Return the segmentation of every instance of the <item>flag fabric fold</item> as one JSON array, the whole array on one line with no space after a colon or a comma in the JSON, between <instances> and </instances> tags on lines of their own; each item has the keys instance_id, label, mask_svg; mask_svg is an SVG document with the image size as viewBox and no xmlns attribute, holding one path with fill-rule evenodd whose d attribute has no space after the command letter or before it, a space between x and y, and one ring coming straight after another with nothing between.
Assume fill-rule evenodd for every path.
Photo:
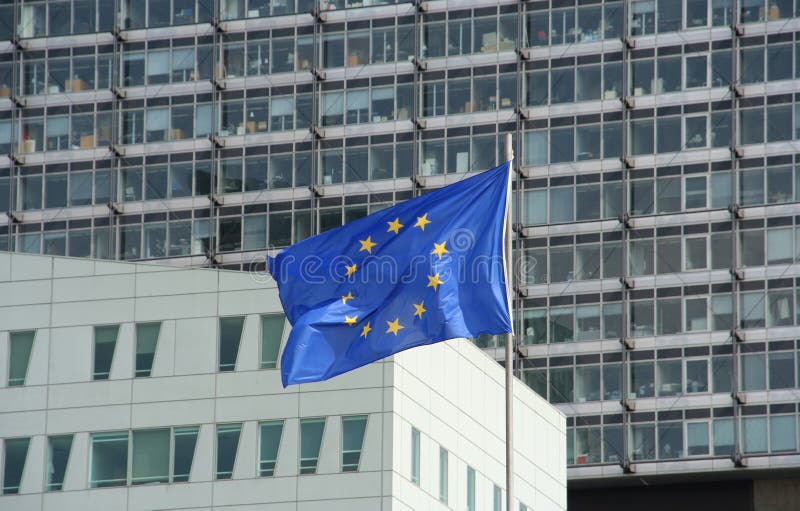
<instances>
[{"instance_id":1,"label":"flag fabric fold","mask_svg":"<svg viewBox=\"0 0 800 511\"><path fill-rule=\"evenodd\" d=\"M512 331L504 253L505 218L508 198L510 161L500 166L296 243L269 260L270 272L278 284L280 298L288 319L293 327L281 358L281 375L284 386L324 380L410 348L456 338L505 333Z\"/></svg>"}]
</instances>

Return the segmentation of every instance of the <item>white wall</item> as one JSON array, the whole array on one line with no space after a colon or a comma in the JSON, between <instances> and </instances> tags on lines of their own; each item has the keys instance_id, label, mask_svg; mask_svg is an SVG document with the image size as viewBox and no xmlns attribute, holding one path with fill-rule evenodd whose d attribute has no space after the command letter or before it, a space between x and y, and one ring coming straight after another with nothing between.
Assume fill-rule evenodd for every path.
<instances>
[{"instance_id":1,"label":"white wall","mask_svg":"<svg viewBox=\"0 0 800 511\"><path fill-rule=\"evenodd\" d=\"M409 351L393 360L376 363L325 382L282 389L278 370L259 370L260 314L281 312L275 286L259 282L242 273L0 253L0 286L19 294L20 300L0 298L0 438L33 437L19 495L0 496L0 509L89 510L205 509L254 510L269 502L270 509L305 510L447 509L438 502L438 445L450 449L450 509L463 509L467 463L477 469L478 509L491 509L492 482L503 485L502 369L465 341ZM189 425L201 426L189 483L88 489L90 432ZM543 441L518 442L518 494L535 509L563 509L564 417L522 385L515 389L518 427L537 430ZM317 475L298 476L298 417L327 416ZM359 473L340 473L341 415L369 415ZM46 436L71 433L75 434L63 491L43 493L46 463ZM26 385L7 388L8 330L37 329ZM217 373L217 316L246 315L235 372ZM233 480L214 481L216 423L243 423ZM275 478L257 477L258 422L284 418L285 422ZM110 376L108 381L92 381L93 328L105 324L121 324ZM135 322L162 321L152 372L150 378L135 378ZM422 487L409 483L411 424L422 431ZM545 443L562 447L560 452L536 452ZM547 463L541 456L559 457Z\"/></svg>"}]
</instances>

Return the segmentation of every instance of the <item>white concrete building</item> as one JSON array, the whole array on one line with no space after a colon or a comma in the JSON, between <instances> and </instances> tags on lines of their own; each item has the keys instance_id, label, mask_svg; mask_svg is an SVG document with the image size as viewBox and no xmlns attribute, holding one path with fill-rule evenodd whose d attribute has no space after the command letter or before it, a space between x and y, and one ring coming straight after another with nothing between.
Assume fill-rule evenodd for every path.
<instances>
[{"instance_id":1,"label":"white concrete building","mask_svg":"<svg viewBox=\"0 0 800 511\"><path fill-rule=\"evenodd\" d=\"M280 346L289 331L273 284L246 273L0 253L0 451L1 510L248 510L501 510L505 495L503 369L468 341L454 341L412 350L325 382L282 389L276 364ZM566 508L566 417L519 381L515 386L515 492L520 509L561 510Z\"/></svg>"}]
</instances>

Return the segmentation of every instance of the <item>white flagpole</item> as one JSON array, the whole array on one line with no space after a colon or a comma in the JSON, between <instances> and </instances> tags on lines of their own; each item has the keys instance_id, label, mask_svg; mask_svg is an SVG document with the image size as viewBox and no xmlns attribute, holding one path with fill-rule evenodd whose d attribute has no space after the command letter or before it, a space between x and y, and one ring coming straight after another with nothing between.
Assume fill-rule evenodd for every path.
<instances>
[{"instance_id":1,"label":"white flagpole","mask_svg":"<svg viewBox=\"0 0 800 511\"><path fill-rule=\"evenodd\" d=\"M505 333L505 383L506 435L506 511L513 511L513 416L512 412L513 402L513 333ZM512 280L513 276L512 233L512 203L511 199L512 195L511 186L512 181L513 163L510 163L509 178L507 194L507 202L505 224L505 238L506 276L508 292L508 306L513 330ZM505 161L511 161L513 157L512 135L507 133L505 143Z\"/></svg>"}]
</instances>

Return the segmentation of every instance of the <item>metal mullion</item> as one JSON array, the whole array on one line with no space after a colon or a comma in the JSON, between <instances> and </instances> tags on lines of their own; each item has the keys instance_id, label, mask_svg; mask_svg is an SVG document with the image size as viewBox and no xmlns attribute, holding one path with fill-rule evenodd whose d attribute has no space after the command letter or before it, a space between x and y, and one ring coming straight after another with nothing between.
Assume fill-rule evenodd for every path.
<instances>
[{"instance_id":1,"label":"metal mullion","mask_svg":"<svg viewBox=\"0 0 800 511\"><path fill-rule=\"evenodd\" d=\"M738 399L739 387L739 362L740 352L737 334L739 319L740 294L737 283L739 268L738 246L739 226L737 193L739 178L739 167L736 149L738 140L738 118L739 108L737 95L740 51L738 25L738 17L741 0L734 0L732 4L731 33L732 40L731 49L731 116L730 120L731 130L730 148L731 174L730 210L731 214L731 266L730 273L732 305L732 329L730 338L732 345L731 394L733 413L733 426L734 442L731 460L738 466L743 458L740 434L741 404Z\"/></svg>"},{"instance_id":2,"label":"metal mullion","mask_svg":"<svg viewBox=\"0 0 800 511\"><path fill-rule=\"evenodd\" d=\"M622 114L621 159L622 167L621 190L622 194L620 224L622 230L621 243L621 292L622 296L620 341L622 380L621 385L622 393L620 402L622 409L622 456L620 462L622 469L627 472L631 470L631 463L630 454L632 450L629 444L630 412L627 401L629 396L630 366L630 350L627 343L630 300L630 293L627 285L629 262L629 249L630 233L628 227L629 206L628 201L628 169L626 163L628 156L628 143L630 116L627 100L631 85L629 67L631 62L630 55L631 48L628 42L630 28L629 17L629 2L623 2L623 20L622 35L623 39L622 80Z\"/></svg>"}]
</instances>

